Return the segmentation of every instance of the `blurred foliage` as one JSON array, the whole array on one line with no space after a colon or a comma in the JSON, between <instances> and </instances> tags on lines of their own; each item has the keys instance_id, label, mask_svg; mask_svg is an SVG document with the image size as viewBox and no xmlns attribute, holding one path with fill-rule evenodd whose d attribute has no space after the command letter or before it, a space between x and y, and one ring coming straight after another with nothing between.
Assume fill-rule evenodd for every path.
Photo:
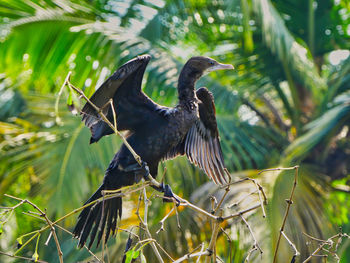
<instances>
[{"instance_id":1,"label":"blurred foliage","mask_svg":"<svg viewBox=\"0 0 350 263\"><path fill-rule=\"evenodd\" d=\"M69 115L63 97L60 101L59 112L63 124L57 123L54 106L57 94L68 72L72 70L72 82L90 95L118 66L139 54L148 53L153 57L145 76L144 91L158 103L172 106L177 103L176 82L181 65L192 55L206 55L235 66L236 71L213 73L201 79L197 86L207 86L214 94L222 146L227 166L235 178L250 175L261 181L269 196L268 219L264 220L258 212L249 216L249 221L264 251L264 261L270 262L292 181L292 174L271 172L257 177L254 169L301 164L300 178L293 206L287 222L286 232L298 248L303 259L314 249L313 245L307 246L303 232L323 239L337 232L340 225L349 233L350 115L350 3L346 0L217 0L211 1L177 0L83 1L71 0L0 0L0 201L7 206L15 204L2 195L6 193L30 199L41 207L46 207L50 218L57 218L80 206L101 182L104 171L120 144L120 140L112 135L97 144L88 146L89 133L78 117ZM209 239L210 227L206 221L185 209L180 213L181 230L177 229L175 216L169 218L165 225L166 230L156 238L176 258ZM209 194L220 196L221 192L198 170L182 157L166 163L167 171L166 179L175 192L207 208ZM238 220L224 227L232 239L229 243L223 234L219 239L218 253L226 262L242 262L252 243L245 226ZM5 226L0 242L1 251L14 251L16 237L37 228L42 223L24 216L19 209ZM74 262L89 258L89 254L75 249L76 244L68 234L58 232L66 262ZM169 205L157 200L152 204L149 216L152 234L158 229L158 222L169 210ZM117 239L111 241L109 251L112 262L120 260L127 235L118 233ZM53 263L58 261L53 241L46 248L42 237L39 248L39 257ZM252 189L253 185L246 184L233 188L226 202L232 202ZM350 261L349 242L345 242L339 251L342 263ZM135 222L131 213L124 213L121 227L127 228ZM286 255L293 255L286 242L281 244L280 262L284 262ZM135 195L126 199L127 210L135 209ZM72 217L64 221L64 227L72 228L76 218ZM31 258L34 250L34 245L23 253ZM145 248L146 258L152 258L151 251ZM11 258L0 257L0 262L11 262ZM255 254L253 262L261 259Z\"/></svg>"}]
</instances>

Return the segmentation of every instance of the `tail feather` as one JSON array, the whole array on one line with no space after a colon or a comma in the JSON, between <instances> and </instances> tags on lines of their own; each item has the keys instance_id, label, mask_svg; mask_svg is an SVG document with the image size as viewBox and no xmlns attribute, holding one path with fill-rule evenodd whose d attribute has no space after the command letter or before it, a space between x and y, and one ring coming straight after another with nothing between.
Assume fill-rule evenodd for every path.
<instances>
[{"instance_id":1,"label":"tail feather","mask_svg":"<svg viewBox=\"0 0 350 263\"><path fill-rule=\"evenodd\" d=\"M79 238L79 245L82 246L84 245L88 237L94 222L94 220L97 215L97 210L100 210L96 208L91 208L90 212L88 215L87 219L85 221L85 225L84 223L83 229ZM99 204L96 205L99 206Z\"/></svg>"},{"instance_id":2,"label":"tail feather","mask_svg":"<svg viewBox=\"0 0 350 263\"><path fill-rule=\"evenodd\" d=\"M106 223L106 220L108 215L108 211L105 206L103 213L102 211L101 215L102 213L102 218L100 222L99 221L100 226L99 227L99 231L98 236L97 243L96 247L98 247L101 241L104 231ZM105 205L106 207L106 202Z\"/></svg>"},{"instance_id":3,"label":"tail feather","mask_svg":"<svg viewBox=\"0 0 350 263\"><path fill-rule=\"evenodd\" d=\"M95 224L90 236L90 241L88 247L90 248L92 245L95 239L101 217L101 210L102 206L100 206L98 211L97 213L97 217L95 219Z\"/></svg>"},{"instance_id":4,"label":"tail feather","mask_svg":"<svg viewBox=\"0 0 350 263\"><path fill-rule=\"evenodd\" d=\"M78 218L78 221L75 228L73 232L75 237L79 238L79 242L78 246L83 247L87 241L90 234L90 241L88 247L90 248L94 242L97 234L97 246L99 245L102 238L105 229L105 242L107 242L110 235L110 232L115 233L118 217L121 217L122 201L120 197L104 200L99 201L94 204L83 209L81 213ZM85 204L90 203L102 197L101 191L105 189L103 183L99 188L89 199ZM107 228L106 225L106 220L107 221Z\"/></svg>"},{"instance_id":5,"label":"tail feather","mask_svg":"<svg viewBox=\"0 0 350 263\"><path fill-rule=\"evenodd\" d=\"M113 208L116 206L112 204L114 203L110 203L108 204L109 208L108 206L108 211L109 211L107 219L106 218L107 224L107 229L110 229L111 231L109 231L106 232L105 241L106 243L109 237L110 233L112 231L113 233L114 235L114 233L111 228L112 220L113 220L113 216L116 214L114 210L113 212Z\"/></svg>"},{"instance_id":6,"label":"tail feather","mask_svg":"<svg viewBox=\"0 0 350 263\"><path fill-rule=\"evenodd\" d=\"M86 220L90 214L90 212L92 208L93 205L83 209L78 218L78 221L73 232L74 233L76 237L80 237L82 231L85 225L86 221ZM96 200L100 197L96 194L99 192L100 192L100 187L94 194L94 195L90 197L88 201L84 203L84 206L93 201L94 200Z\"/></svg>"}]
</instances>

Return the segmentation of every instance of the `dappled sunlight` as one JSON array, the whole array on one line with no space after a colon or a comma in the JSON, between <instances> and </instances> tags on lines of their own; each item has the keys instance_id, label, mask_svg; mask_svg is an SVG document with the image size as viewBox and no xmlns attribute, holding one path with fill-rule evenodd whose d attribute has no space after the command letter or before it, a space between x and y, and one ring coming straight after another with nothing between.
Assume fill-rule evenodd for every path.
<instances>
[{"instance_id":1,"label":"dappled sunlight","mask_svg":"<svg viewBox=\"0 0 350 263\"><path fill-rule=\"evenodd\" d=\"M330 53L328 58L331 64L335 66L339 64L343 61L347 59L350 55L350 51L348 50L337 50L330 52Z\"/></svg>"}]
</instances>

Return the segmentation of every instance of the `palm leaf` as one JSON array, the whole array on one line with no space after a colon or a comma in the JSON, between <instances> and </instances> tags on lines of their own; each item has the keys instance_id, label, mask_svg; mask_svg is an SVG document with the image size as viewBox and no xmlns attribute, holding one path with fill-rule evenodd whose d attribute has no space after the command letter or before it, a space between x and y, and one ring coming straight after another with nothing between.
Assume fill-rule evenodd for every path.
<instances>
[{"instance_id":1,"label":"palm leaf","mask_svg":"<svg viewBox=\"0 0 350 263\"><path fill-rule=\"evenodd\" d=\"M311 58L308 49L296 41L285 25L284 21L269 0L253 0L254 13L255 12L261 24L263 37L266 44L270 49L272 53L276 55L281 62L288 78L288 74L292 74L302 83L307 87L309 87L316 99L319 94L319 89L324 90L326 87L325 82L319 75ZM291 89L295 89L291 79L288 79L289 83ZM294 102L297 103L296 90L294 96L293 94Z\"/></svg>"},{"instance_id":2,"label":"palm leaf","mask_svg":"<svg viewBox=\"0 0 350 263\"><path fill-rule=\"evenodd\" d=\"M307 125L305 127L306 133L298 138L291 144L288 147L285 151L286 161L288 163L302 160L304 158L318 145L322 142L323 144L327 145L330 139L338 133L342 128L345 123L349 120L350 112L349 99L349 95L344 95L342 98L342 103L332 108L327 111L321 116Z\"/></svg>"}]
</instances>

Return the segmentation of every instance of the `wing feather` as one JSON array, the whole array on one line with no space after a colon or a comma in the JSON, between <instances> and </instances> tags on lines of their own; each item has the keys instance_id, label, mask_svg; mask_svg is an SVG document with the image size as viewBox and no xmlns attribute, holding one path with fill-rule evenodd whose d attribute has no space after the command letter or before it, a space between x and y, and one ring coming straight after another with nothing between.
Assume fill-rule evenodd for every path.
<instances>
[{"instance_id":1,"label":"wing feather","mask_svg":"<svg viewBox=\"0 0 350 263\"><path fill-rule=\"evenodd\" d=\"M142 92L141 87L142 79L147 65L150 59L150 55L143 55L129 61L116 70L116 72L106 80L92 96L89 100L100 108L103 107L103 112L107 117L109 121L113 123L113 112L111 108L107 103L112 99L117 118L117 126L118 130L128 130L133 131L149 118L149 113L156 117L157 113L158 105L152 101L149 97ZM92 136L91 137L90 143L96 142L103 136L114 133L113 131L101 118L94 108L90 104L86 103L81 112L82 116L82 120L91 131ZM139 114L141 110L145 114Z\"/></svg>"},{"instance_id":2,"label":"wing feather","mask_svg":"<svg viewBox=\"0 0 350 263\"><path fill-rule=\"evenodd\" d=\"M185 154L190 161L201 168L207 175L210 178L217 184L222 185L226 184L230 182L230 176L226 170L222 153L215 114L215 108L212 94L205 88L201 88L197 90L196 94L199 101L198 105L199 109L199 118L188 131L184 139L181 143L170 150L164 159L170 159L180 154Z\"/></svg>"},{"instance_id":3,"label":"wing feather","mask_svg":"<svg viewBox=\"0 0 350 263\"><path fill-rule=\"evenodd\" d=\"M220 143L215 114L215 108L212 94L205 88L200 88L196 93L199 100L199 119L190 129L186 136L185 140L184 151L191 162L198 166L217 184L223 185L229 183L230 178L225 168L223 156Z\"/></svg>"}]
</instances>

